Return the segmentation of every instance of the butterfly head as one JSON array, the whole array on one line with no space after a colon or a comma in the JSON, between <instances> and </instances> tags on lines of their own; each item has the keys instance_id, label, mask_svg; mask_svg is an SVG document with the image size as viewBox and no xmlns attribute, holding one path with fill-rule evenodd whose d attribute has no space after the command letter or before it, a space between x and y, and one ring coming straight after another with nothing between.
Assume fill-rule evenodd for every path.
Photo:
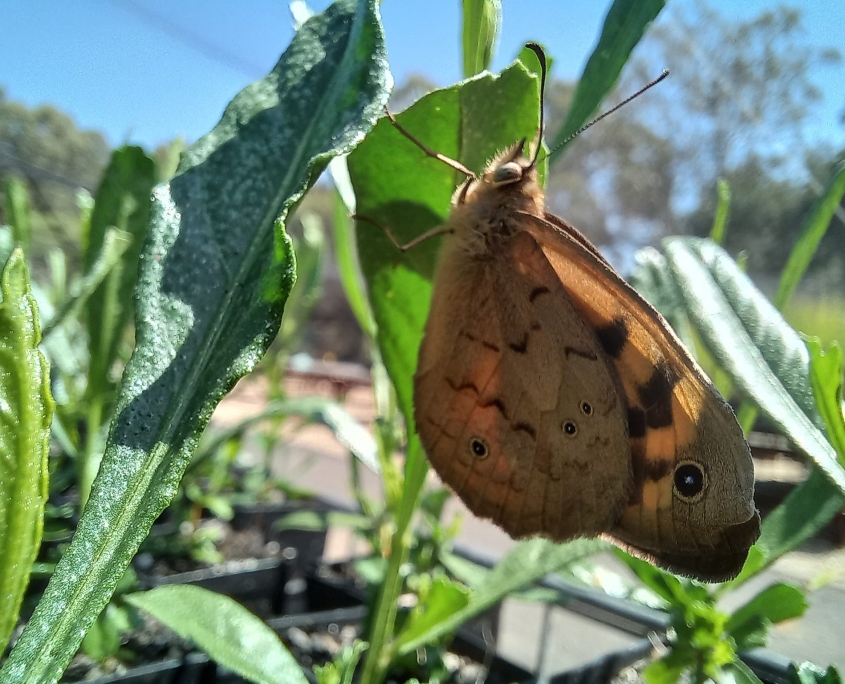
<instances>
[{"instance_id":1,"label":"butterfly head","mask_svg":"<svg viewBox=\"0 0 845 684\"><path fill-rule=\"evenodd\" d=\"M524 153L525 139L507 149L490 163L483 176L483 181L496 188L519 183L524 180L537 180L533 161L527 158Z\"/></svg>"},{"instance_id":2,"label":"butterfly head","mask_svg":"<svg viewBox=\"0 0 845 684\"><path fill-rule=\"evenodd\" d=\"M460 217L467 211L469 220L475 225L483 228L482 232L511 234L515 232L519 212L543 216L544 208L543 190L540 185L534 161L525 154L526 141L524 139L506 149L492 160L480 176L470 179L457 191L454 203Z\"/></svg>"}]
</instances>

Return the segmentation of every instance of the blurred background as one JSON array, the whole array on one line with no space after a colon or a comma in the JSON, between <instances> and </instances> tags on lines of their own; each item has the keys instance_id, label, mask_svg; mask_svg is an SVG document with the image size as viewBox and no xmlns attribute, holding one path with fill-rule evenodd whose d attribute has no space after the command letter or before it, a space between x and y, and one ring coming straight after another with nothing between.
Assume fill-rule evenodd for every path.
<instances>
[{"instance_id":1,"label":"blurred background","mask_svg":"<svg viewBox=\"0 0 845 684\"><path fill-rule=\"evenodd\" d=\"M66 544L99 466L123 365L133 349L132 295L140 241L111 257L113 270L88 288L75 288L110 253L112 224L137 237L146 233L149 189L173 175L179 152L211 129L236 93L271 70L305 11L304 3L260 0L240 4L215 0L79 0L74 3L8 0L0 7L0 190L0 227L28 224L26 252L42 319L49 322L45 338L56 402L45 541ZM672 0L640 43L602 109L613 106L668 68L671 77L577 139L552 168L548 184L548 208L583 231L625 276L633 270L637 251L670 235L708 235L714 222L720 178L731 191L725 246L770 297L803 224L845 152L845 2L807 0L795 7L761 0ZM286 306L281 332L261 364L222 401L164 520L171 532L149 537L135 566L144 570L159 551L172 554L174 572L239 556L218 521L238 521L239 507L305 501L312 493L363 512L357 533L329 536L324 559L336 560L382 547L390 518L376 502L400 467L380 478L358 464L376 459L375 432L388 456L402 443L396 407L382 397L381 415L375 398L385 370L372 353L341 286L332 243L338 203L328 177L312 189L287 227L296 242L299 280ZM545 101L548 131L558 131L572 99L575 85L599 37L610 0L502 0L502 34L492 69L504 69L529 39L543 43L554 62ZM461 78L460 7L458 0L386 1L382 8L390 63L396 84L390 108L400 111L431 90ZM839 513L825 530L742 594L778 577L816 586L808 619L777 628L770 644L789 657L845 664L837 628L845 605L845 515ZM845 208L840 206L785 316L796 329L830 342L845 339ZM445 490L432 490L422 502L424 529L415 559L438 559L452 539L498 557L514 545L501 530L472 516ZM806 477L807 468L781 437L757 434L754 453L759 507L773 509ZM511 656L531 667L544 653L524 655L541 623L540 608L522 606L502 622L513 635ZM579 664L590 648L630 642L569 625L562 631L583 636L573 654L555 653L549 658ZM63 547L42 553L44 578ZM308 6L321 12L330 2L321 0ZM65 302L87 297L86 309ZM104 315L118 299L118 317Z\"/></svg>"},{"instance_id":2,"label":"blurred background","mask_svg":"<svg viewBox=\"0 0 845 684\"><path fill-rule=\"evenodd\" d=\"M747 269L764 292L771 292L805 216L837 161L845 157L845 4L813 0L790 6L761 0L741 3L685 0L669 3L628 64L608 107L669 67L671 78L580 138L554 168L549 184L549 208L585 232L624 274L632 269L634 250L672 234L708 234L715 208L717 178L726 178L733 193L725 247L734 255L747 256ZM31 261L37 274L52 247L61 247L73 267L80 250L77 191L94 192L114 146L137 143L163 161L175 139L189 145L217 122L224 106L241 88L269 71L294 32L288 3L259 0L243 5L219 1L91 0L71 4L14 0L4 3L0 82L0 184L11 174L25 180L33 208ZM574 84L598 36L609 2L504 1L502 35L493 68L504 68L528 39L543 43L553 58L553 77L546 99L549 130L557 130L571 100ZM400 110L431 89L459 80L459 2L435 0L425 3L385 2L383 11L390 62L396 83L392 106ZM795 327L826 340L845 338L845 239L840 212L786 316ZM329 258L325 262L321 295L298 345L317 358L367 363L368 355ZM332 214L329 182L320 182L303 207L328 222ZM318 12L330 3L322 0L311 5ZM0 224L8 222L0 206Z\"/></svg>"}]
</instances>

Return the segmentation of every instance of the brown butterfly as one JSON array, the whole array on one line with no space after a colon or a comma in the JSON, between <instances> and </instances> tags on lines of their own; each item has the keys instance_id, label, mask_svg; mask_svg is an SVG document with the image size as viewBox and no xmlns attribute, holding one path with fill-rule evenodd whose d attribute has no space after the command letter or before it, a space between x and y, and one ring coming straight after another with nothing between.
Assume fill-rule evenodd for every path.
<instances>
[{"instance_id":1,"label":"brown butterfly","mask_svg":"<svg viewBox=\"0 0 845 684\"><path fill-rule=\"evenodd\" d=\"M423 150L465 174L468 179L455 191L447 226L434 232L449 232L439 256L432 301L419 356L414 395L416 428L433 467L475 515L493 520L513 537L540 535L558 541L601 534L632 553L678 573L710 582L735 577L761 529L753 501L754 476L751 455L733 412L660 315L622 279L583 234L547 211L536 171L537 152L529 159L521 141L497 156L479 177L458 162L430 151L390 117L398 129ZM541 98L546 68L541 48L531 45L542 65Z\"/></svg>"}]
</instances>

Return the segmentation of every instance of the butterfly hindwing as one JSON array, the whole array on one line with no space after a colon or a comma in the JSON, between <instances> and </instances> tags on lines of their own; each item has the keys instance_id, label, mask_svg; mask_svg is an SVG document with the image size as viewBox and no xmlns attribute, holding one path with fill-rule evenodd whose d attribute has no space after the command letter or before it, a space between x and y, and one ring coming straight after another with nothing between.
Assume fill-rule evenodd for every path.
<instances>
[{"instance_id":1,"label":"butterfly hindwing","mask_svg":"<svg viewBox=\"0 0 845 684\"><path fill-rule=\"evenodd\" d=\"M441 253L433 298L415 381L416 426L434 468L476 514L493 519L514 537L540 533L557 540L601 533L614 524L629 499L631 480L627 427L619 384L592 331L581 319L538 244L529 233L520 232L493 245L483 259L467 260L457 244ZM474 439L481 441L480 455L473 452Z\"/></svg>"}]
</instances>

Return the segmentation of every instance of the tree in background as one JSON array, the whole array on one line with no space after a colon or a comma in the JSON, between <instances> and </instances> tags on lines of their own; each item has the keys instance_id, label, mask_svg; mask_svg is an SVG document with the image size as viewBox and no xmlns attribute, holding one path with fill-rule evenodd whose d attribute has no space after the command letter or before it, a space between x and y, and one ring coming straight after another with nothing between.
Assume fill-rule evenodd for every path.
<instances>
[{"instance_id":1,"label":"tree in background","mask_svg":"<svg viewBox=\"0 0 845 684\"><path fill-rule=\"evenodd\" d=\"M4 91L0 87L0 187L4 186L7 178L14 176L24 180L28 188L32 210L32 253L37 262L49 247L60 246L74 258L78 257L79 235L79 214L77 194L80 189L94 192L109 158L110 150L104 137L98 132L80 130L68 115L49 104L31 108L7 98ZM5 209L0 202L0 223L6 222Z\"/></svg>"},{"instance_id":2,"label":"tree in background","mask_svg":"<svg viewBox=\"0 0 845 684\"><path fill-rule=\"evenodd\" d=\"M636 108L647 113L651 122L660 121L659 130L670 132L676 150L675 173L683 182L678 191L701 198L714 188L716 179L746 163L753 156L767 173L806 173L805 154L808 148L804 133L807 121L823 97L811 78L814 69L840 64L841 56L836 49L812 46L802 25L801 10L778 6L742 23L730 23L703 0L690 4L670 6L649 33L632 71L638 80L652 77L655 64L669 68L673 76Z\"/></svg>"},{"instance_id":3,"label":"tree in background","mask_svg":"<svg viewBox=\"0 0 845 684\"><path fill-rule=\"evenodd\" d=\"M610 254L624 271L634 248L674 233L708 234L715 213L717 179L724 176L733 191L727 246L733 252L748 250L750 271L762 275L780 272L800 228L800 223L843 152L807 143L805 131L823 96L811 79L815 69L838 66L842 58L836 49L813 46L803 28L800 10L779 6L738 24L727 20L705 2L670 4L645 38L616 90L606 100L605 109L638 89L666 66L672 77L571 143L560 161L554 165L549 182L549 208L573 223ZM830 229L814 264L818 279L845 281L845 236L842 229ZM572 98L572 86L557 81L550 86L546 101L549 130L557 130Z\"/></svg>"},{"instance_id":4,"label":"tree in background","mask_svg":"<svg viewBox=\"0 0 845 684\"><path fill-rule=\"evenodd\" d=\"M563 217L583 232L624 269L625 259L636 247L652 242L666 232L666 226L674 223L671 202L675 184L672 168L674 150L672 141L660 135L639 121L634 114L632 105L614 114L571 142L560 160L553 151L547 194L547 204L550 211ZM573 96L573 85L556 80L547 86L546 108L547 130L556 132L561 126Z\"/></svg>"}]
</instances>

